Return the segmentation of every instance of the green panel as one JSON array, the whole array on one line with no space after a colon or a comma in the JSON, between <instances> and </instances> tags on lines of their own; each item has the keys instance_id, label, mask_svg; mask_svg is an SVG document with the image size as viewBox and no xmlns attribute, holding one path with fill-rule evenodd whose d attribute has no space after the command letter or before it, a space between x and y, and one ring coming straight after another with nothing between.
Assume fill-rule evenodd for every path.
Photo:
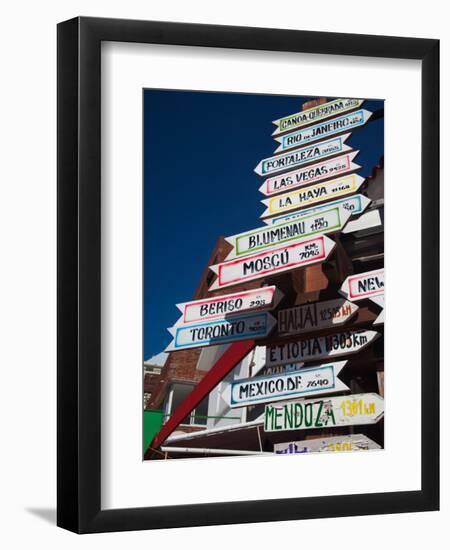
<instances>
[{"instance_id":1,"label":"green panel","mask_svg":"<svg viewBox=\"0 0 450 550\"><path fill-rule=\"evenodd\" d=\"M160 430L163 424L164 414L162 410L144 410L143 421L143 436L144 454L154 437Z\"/></svg>"}]
</instances>

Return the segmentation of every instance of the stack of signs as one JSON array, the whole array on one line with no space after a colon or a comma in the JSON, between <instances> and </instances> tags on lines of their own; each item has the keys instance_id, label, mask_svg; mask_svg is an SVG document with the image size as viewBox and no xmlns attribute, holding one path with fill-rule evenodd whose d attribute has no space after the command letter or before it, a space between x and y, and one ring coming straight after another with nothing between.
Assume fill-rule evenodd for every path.
<instances>
[{"instance_id":1,"label":"stack of signs","mask_svg":"<svg viewBox=\"0 0 450 550\"><path fill-rule=\"evenodd\" d=\"M368 299L372 301L382 308L382 310L377 318L374 322L374 324L384 323L384 268L363 273L352 275L346 278L339 291L341 294L353 302Z\"/></svg>"}]
</instances>

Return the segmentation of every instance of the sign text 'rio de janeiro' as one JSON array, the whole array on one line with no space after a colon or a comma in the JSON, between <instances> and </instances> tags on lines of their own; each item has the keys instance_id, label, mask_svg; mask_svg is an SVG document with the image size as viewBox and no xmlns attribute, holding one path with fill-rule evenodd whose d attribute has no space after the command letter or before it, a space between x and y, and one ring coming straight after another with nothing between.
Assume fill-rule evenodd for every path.
<instances>
[{"instance_id":1,"label":"sign text 'rio de janeiro'","mask_svg":"<svg viewBox=\"0 0 450 550\"><path fill-rule=\"evenodd\" d=\"M237 380L231 384L230 395L230 404L232 408L296 398L307 395L317 395L327 393L335 393L350 390L337 376L345 365L346 361L341 362L329 363L309 368L303 368L293 372L288 372L269 376Z\"/></svg>"},{"instance_id":2,"label":"sign text 'rio de janeiro'","mask_svg":"<svg viewBox=\"0 0 450 550\"><path fill-rule=\"evenodd\" d=\"M297 334L334 327L341 325L348 321L358 311L358 306L341 298L296 306L289 308L278 311L278 334L283 335Z\"/></svg>"},{"instance_id":3,"label":"sign text 'rio de janeiro'","mask_svg":"<svg viewBox=\"0 0 450 550\"><path fill-rule=\"evenodd\" d=\"M268 432L335 427L372 424L377 423L384 415L384 402L382 397L374 393L350 395L290 402L282 404L266 405L264 416L264 431Z\"/></svg>"},{"instance_id":4,"label":"sign text 'rio de janeiro'","mask_svg":"<svg viewBox=\"0 0 450 550\"><path fill-rule=\"evenodd\" d=\"M272 249L277 246L288 243L292 241L313 236L317 234L329 234L341 231L350 217L350 213L345 209L335 206L321 211L312 213L297 219L289 221L272 226L265 226L225 238L234 247L224 260L229 260L266 250Z\"/></svg>"},{"instance_id":5,"label":"sign text 'rio de janeiro'","mask_svg":"<svg viewBox=\"0 0 450 550\"><path fill-rule=\"evenodd\" d=\"M379 337L379 333L371 330L360 330L358 331L347 331L316 337L275 345L270 345L266 346L266 356L265 365L270 366L285 365L299 362L310 361L357 353L372 343Z\"/></svg>"},{"instance_id":6,"label":"sign text 'rio de janeiro'","mask_svg":"<svg viewBox=\"0 0 450 550\"><path fill-rule=\"evenodd\" d=\"M280 247L264 252L210 266L210 269L218 275L209 290L219 289L252 280L278 274L283 272L326 260L336 244L330 238L324 235L301 240L289 245Z\"/></svg>"},{"instance_id":7,"label":"sign text 'rio de janeiro'","mask_svg":"<svg viewBox=\"0 0 450 550\"><path fill-rule=\"evenodd\" d=\"M349 98L345 99L340 98L331 101L294 114L288 115L272 122L277 127L272 134L273 136L302 127L320 120L323 120L358 108L362 105L364 100L354 99Z\"/></svg>"},{"instance_id":8,"label":"sign text 'rio de janeiro'","mask_svg":"<svg viewBox=\"0 0 450 550\"><path fill-rule=\"evenodd\" d=\"M311 163L331 156L350 151L350 147L344 143L350 135L350 133L342 135L300 149L266 158L260 161L254 170L258 175L263 176L277 173Z\"/></svg>"},{"instance_id":9,"label":"sign text 'rio de janeiro'","mask_svg":"<svg viewBox=\"0 0 450 550\"><path fill-rule=\"evenodd\" d=\"M354 193L357 191L364 181L364 178L356 174L350 174L336 179L306 187L287 193L280 194L261 201L267 208L260 217L265 218L273 216L319 203Z\"/></svg>"},{"instance_id":10,"label":"sign text 'rio de janeiro'","mask_svg":"<svg viewBox=\"0 0 450 550\"><path fill-rule=\"evenodd\" d=\"M363 126L369 119L373 113L364 109L359 110L330 120L275 138L275 140L280 144L275 153L281 152L308 144L331 136L337 134Z\"/></svg>"},{"instance_id":11,"label":"sign text 'rio de janeiro'","mask_svg":"<svg viewBox=\"0 0 450 550\"><path fill-rule=\"evenodd\" d=\"M272 310L277 306L283 296L282 292L274 286L266 286L264 287L206 299L202 299L178 304L176 304L182 315L175 325L194 323L201 321L208 321L214 319L228 318L245 312L261 310Z\"/></svg>"},{"instance_id":12,"label":"sign text 'rio de janeiro'","mask_svg":"<svg viewBox=\"0 0 450 550\"><path fill-rule=\"evenodd\" d=\"M167 330L173 335L173 340L165 350L166 352L212 345L223 344L241 340L264 338L269 335L276 323L274 318L269 312L261 312L259 313L252 313L232 318L215 320L208 322L200 322L195 324L175 326Z\"/></svg>"}]
</instances>

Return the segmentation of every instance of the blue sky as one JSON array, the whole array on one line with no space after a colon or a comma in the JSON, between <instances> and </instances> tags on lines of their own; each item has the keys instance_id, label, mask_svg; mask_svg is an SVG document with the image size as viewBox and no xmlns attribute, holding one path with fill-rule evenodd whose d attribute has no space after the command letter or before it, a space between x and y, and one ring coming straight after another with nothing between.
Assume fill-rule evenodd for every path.
<instances>
[{"instance_id":1,"label":"blue sky","mask_svg":"<svg viewBox=\"0 0 450 550\"><path fill-rule=\"evenodd\" d=\"M264 209L260 201L264 197L258 190L263 180L252 171L261 159L272 155L277 146L271 135L275 127L272 120L300 111L302 106L311 96L283 96L161 90L145 90L143 100L144 174L144 351L144 360L157 354L169 344L171 337L167 329L175 323L179 316L176 303L190 300L215 244L219 236L227 236L264 225L259 218ZM354 131L346 143L354 149L362 150L354 161L363 167L357 172L363 176L368 176L383 154L384 142L384 119L382 118ZM383 109L383 101L366 100L362 107L370 111Z\"/></svg>"}]
</instances>

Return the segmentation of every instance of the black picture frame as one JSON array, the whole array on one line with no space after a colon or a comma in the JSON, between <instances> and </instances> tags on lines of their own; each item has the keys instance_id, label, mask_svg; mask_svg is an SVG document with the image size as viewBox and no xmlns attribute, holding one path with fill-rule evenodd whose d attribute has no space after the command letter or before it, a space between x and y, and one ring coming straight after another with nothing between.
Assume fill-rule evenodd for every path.
<instances>
[{"instance_id":1,"label":"black picture frame","mask_svg":"<svg viewBox=\"0 0 450 550\"><path fill-rule=\"evenodd\" d=\"M78 533L86 533L302 519L439 510L439 44L439 40L304 31L78 17L58 24L58 136L58 302L57 507L57 525ZM100 406L101 384L101 301L100 168L101 164L100 131L101 123L100 54L102 41L110 41L229 48L422 60L422 111L421 115L422 151L422 280L421 435L422 439L421 468L422 490L416 491L218 503L101 510L101 423Z\"/></svg>"}]
</instances>

